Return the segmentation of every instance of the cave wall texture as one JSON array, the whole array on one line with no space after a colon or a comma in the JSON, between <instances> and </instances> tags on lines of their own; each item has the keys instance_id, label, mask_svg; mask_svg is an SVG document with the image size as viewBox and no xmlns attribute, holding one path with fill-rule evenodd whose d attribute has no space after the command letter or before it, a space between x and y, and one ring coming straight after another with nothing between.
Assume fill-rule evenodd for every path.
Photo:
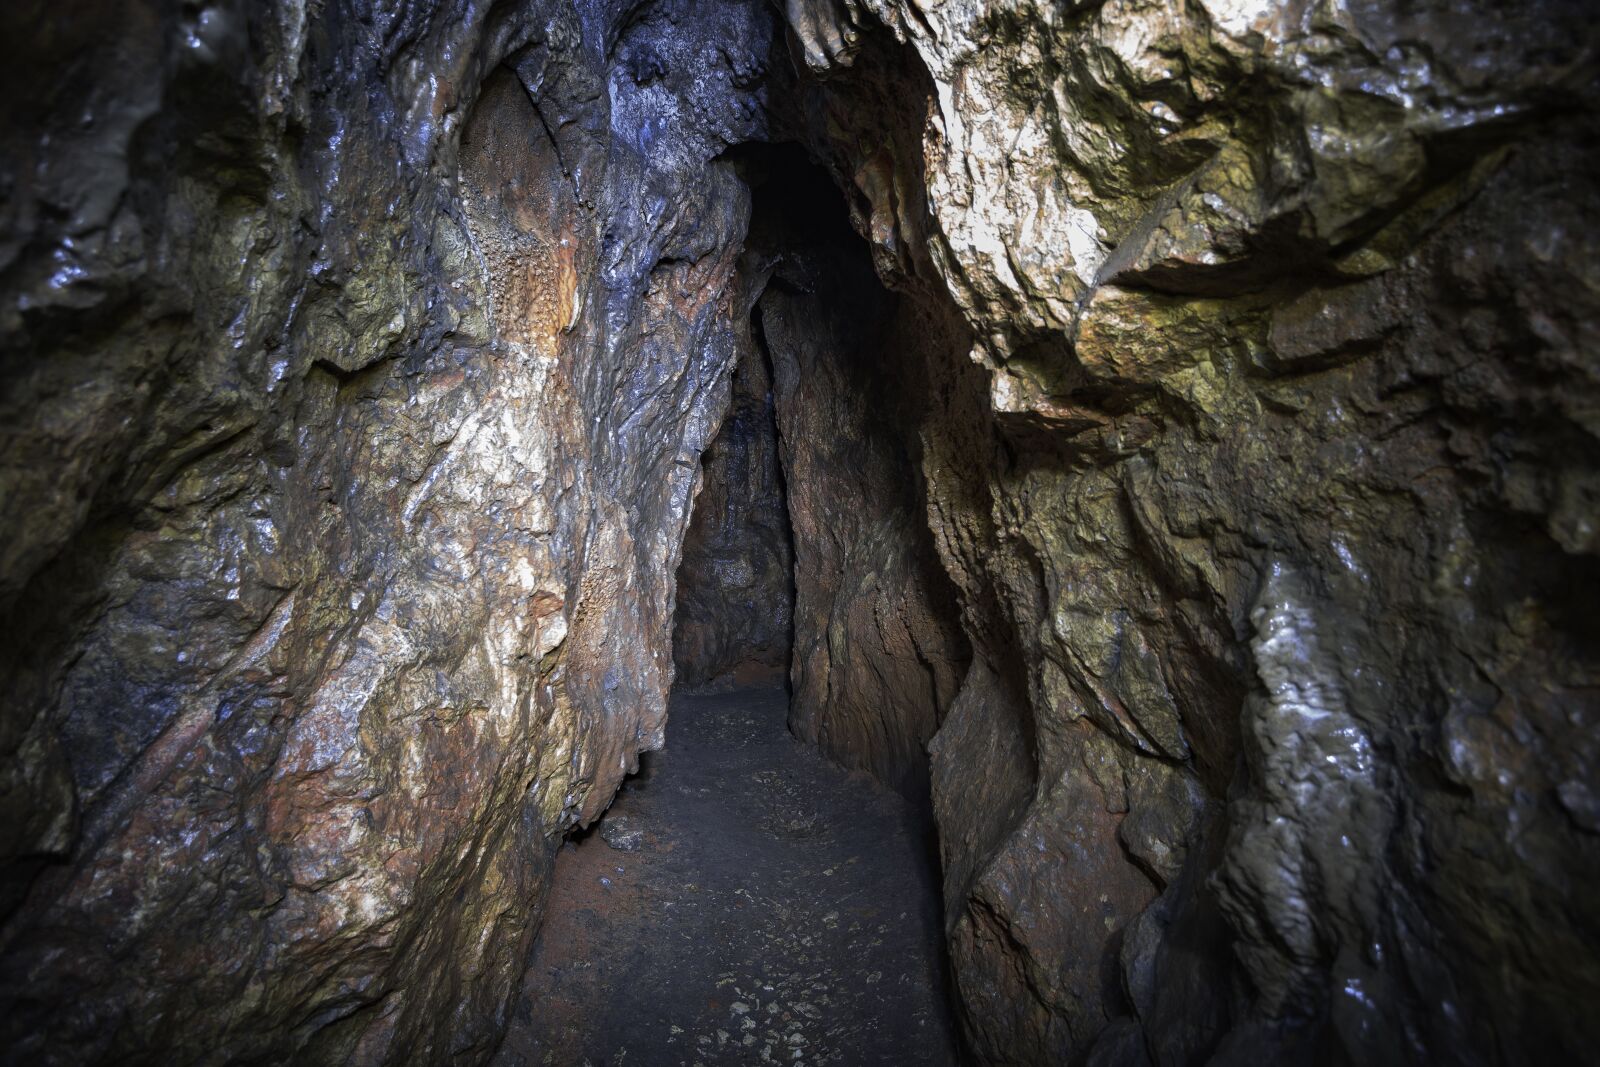
<instances>
[{"instance_id":1,"label":"cave wall texture","mask_svg":"<svg viewBox=\"0 0 1600 1067\"><path fill-rule=\"evenodd\" d=\"M757 294L753 286L741 285L743 314L734 319L735 355L731 402L723 425L701 458L702 474L679 564L672 640L676 683L688 689L713 689L746 686L782 686L787 680L792 643L794 592L792 535L780 459L770 369L756 337L747 301Z\"/></svg>"},{"instance_id":2,"label":"cave wall texture","mask_svg":"<svg viewBox=\"0 0 1600 1067\"><path fill-rule=\"evenodd\" d=\"M5 910L0 1039L11 1062L438 1062L487 1056L523 963L560 833L599 814L641 749L659 746L670 674L671 583L701 452L722 416L734 340L733 277L749 206L745 188L716 154L764 132L761 84L775 16L760 4L243 2L59 5L26 1L0 13L8 48L3 157L4 530L0 534L7 693L0 733Z\"/></svg>"},{"instance_id":3,"label":"cave wall texture","mask_svg":"<svg viewBox=\"0 0 1600 1067\"><path fill-rule=\"evenodd\" d=\"M921 462L928 521L960 600L974 661L930 749L954 966L973 1050L986 1062L1529 1062L1581 1060L1600 1037L1590 1005L1600 993L1597 813L1597 481L1596 29L1583 4L1335 2L787 2L807 73L795 122L832 164L885 278L923 308Z\"/></svg>"},{"instance_id":4,"label":"cave wall texture","mask_svg":"<svg viewBox=\"0 0 1600 1067\"><path fill-rule=\"evenodd\" d=\"M562 832L598 816L641 751L660 745L673 653L674 578L693 500L728 503L733 460L700 462L728 408L753 415L766 345L793 548L793 729L840 760L932 796L944 866L949 946L966 1037L981 1063L1580 1063L1600 1039L1600 620L1600 408L1596 28L1582 0L1109 0L1099 3L974 0L623 0L18 3L0 13L9 48L0 139L0 677L0 1036L11 1062L476 1062L494 1050ZM796 140L832 173L863 241L751 217L753 175L729 147ZM707 597L681 610L710 662L785 611L715 631ZM682 550L703 560L732 534L705 527Z\"/></svg>"}]
</instances>

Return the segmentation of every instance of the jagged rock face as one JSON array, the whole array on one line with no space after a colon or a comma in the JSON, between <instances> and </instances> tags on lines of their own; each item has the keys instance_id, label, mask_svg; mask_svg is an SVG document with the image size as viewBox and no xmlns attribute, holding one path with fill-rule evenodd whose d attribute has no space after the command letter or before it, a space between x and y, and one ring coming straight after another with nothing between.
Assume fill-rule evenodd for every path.
<instances>
[{"instance_id":1,"label":"jagged rock face","mask_svg":"<svg viewBox=\"0 0 1600 1067\"><path fill-rule=\"evenodd\" d=\"M788 512L779 457L771 378L766 356L756 343L748 313L736 323L737 358L727 419L701 458L702 484L696 496L678 570L672 649L677 683L693 689L782 685L787 678L792 644L793 608L793 557Z\"/></svg>"},{"instance_id":2,"label":"jagged rock face","mask_svg":"<svg viewBox=\"0 0 1600 1067\"><path fill-rule=\"evenodd\" d=\"M716 154L763 132L760 75L773 34L762 4L348 3L10 5L1 19L10 45L0 268L4 456L0 575L8 695L0 719L5 924L0 1016L8 1057L31 1062L430 1062L487 1055L537 919L553 840L602 809L640 750L659 745L669 671L671 580L699 455L722 415L735 336L733 276L749 208L745 188Z\"/></svg>"},{"instance_id":3,"label":"jagged rock face","mask_svg":"<svg viewBox=\"0 0 1600 1067\"><path fill-rule=\"evenodd\" d=\"M1595 722L1598 435L1594 27L1582 4L1239 3L862 3L785 5L810 81L791 120L842 179L880 270L922 311L927 401L920 420L921 470L932 532L959 595L975 661L932 746L933 789L945 856L952 957L975 1052L990 1062L1432 1062L1488 1063L1581 1058L1600 1036L1589 1004L1600 994Z\"/></svg>"},{"instance_id":4,"label":"jagged rock face","mask_svg":"<svg viewBox=\"0 0 1600 1067\"><path fill-rule=\"evenodd\" d=\"M775 16L760 2L46 4L23 0L0 15L9 42L0 207L0 605L8 699L0 710L0 1037L27 1062L422 1062L487 1055L539 910L553 840L601 811L639 751L661 742L675 568L702 452L722 418L736 357L753 371L752 307L767 347L794 543L794 730L910 791L928 774L944 857L949 946L973 1052L993 1063L1580 1061L1600 1038L1600 841L1600 639L1590 602L1600 583L1595 28L1581 0L1020 3L785 0L798 74L767 63ZM815 227L746 227L750 193L728 146L769 137L800 139L835 172L886 294L866 276L861 251ZM685 642L709 652L754 632L754 618Z\"/></svg>"},{"instance_id":5,"label":"jagged rock face","mask_svg":"<svg viewBox=\"0 0 1600 1067\"><path fill-rule=\"evenodd\" d=\"M795 547L795 626L791 731L847 765L865 769L909 795L926 795L926 747L957 687L968 656L951 593L929 538L916 473L914 410L905 383L911 362L897 334L897 299L876 280L867 248L852 231L824 174L812 166L787 163L756 190L757 212L750 239L751 255L772 271L756 309L772 364L777 417Z\"/></svg>"}]
</instances>

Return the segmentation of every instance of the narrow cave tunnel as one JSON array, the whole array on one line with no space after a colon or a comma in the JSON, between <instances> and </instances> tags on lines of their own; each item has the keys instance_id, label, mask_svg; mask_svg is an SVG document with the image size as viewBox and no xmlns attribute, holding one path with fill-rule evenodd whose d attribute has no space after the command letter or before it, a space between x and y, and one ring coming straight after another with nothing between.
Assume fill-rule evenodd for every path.
<instances>
[{"instance_id":1,"label":"narrow cave tunnel","mask_svg":"<svg viewBox=\"0 0 1600 1067\"><path fill-rule=\"evenodd\" d=\"M855 599L865 595L899 610L908 598L898 584L929 580L939 572L913 518L919 503L893 348L898 297L881 284L836 181L798 144L752 143L723 154L752 194L750 224L740 267L749 316L736 324L731 395L723 422L701 457L701 477L678 565L673 637L675 688L664 751L647 756L597 826L575 834L558 855L552 877L552 913L534 946L517 1016L500 1051L501 1062L606 1062L629 1049L669 1063L675 1049L702 1062L807 1062L956 1064L964 1061L950 995L937 851L924 748L942 711L932 666L917 665L885 690L877 677L857 694ZM800 739L824 744L836 732L835 758L871 773L852 775ZM955 600L941 584L944 628L956 632ZM940 664L958 674L966 662Z\"/></svg>"},{"instance_id":2,"label":"narrow cave tunnel","mask_svg":"<svg viewBox=\"0 0 1600 1067\"><path fill-rule=\"evenodd\" d=\"M1600 185L1600 27L1587 0L1103 3L1026 0L14 0L0 20L0 476L0 1064L943 1064L1111 1067L1586 1063L1600 1041L1600 484Z\"/></svg>"},{"instance_id":3,"label":"narrow cave tunnel","mask_svg":"<svg viewBox=\"0 0 1600 1067\"><path fill-rule=\"evenodd\" d=\"M747 321L739 323L730 407L719 431L701 457L701 486L692 511L677 572L672 654L677 686L693 689L786 684L794 641L794 537L780 441L772 361L763 338L759 290ZM845 224L837 189L797 145L738 147L723 156L736 165L752 193L752 237L746 241L752 265L764 255L754 234L774 226L820 226L826 232Z\"/></svg>"},{"instance_id":4,"label":"narrow cave tunnel","mask_svg":"<svg viewBox=\"0 0 1600 1067\"><path fill-rule=\"evenodd\" d=\"M953 594L919 515L925 506L918 475L916 368L923 338L906 334L901 297L885 287L873 267L870 246L853 228L839 183L797 143L745 143L722 154L752 193L751 217L740 269L751 316L736 332L732 398L722 427L702 456L701 496L695 502L677 574L674 657L678 683L691 689L787 680L794 663L797 732L828 749L830 731L840 733L835 756L872 754L879 776L910 792L926 791L923 748L953 681L966 667ZM922 663L893 678L862 679L850 651L874 638L915 648ZM915 741L885 736L854 742L847 732L919 704L926 712L903 712ZM862 604L901 623L848 616ZM922 597L913 608L932 623L906 611L910 595Z\"/></svg>"}]
</instances>

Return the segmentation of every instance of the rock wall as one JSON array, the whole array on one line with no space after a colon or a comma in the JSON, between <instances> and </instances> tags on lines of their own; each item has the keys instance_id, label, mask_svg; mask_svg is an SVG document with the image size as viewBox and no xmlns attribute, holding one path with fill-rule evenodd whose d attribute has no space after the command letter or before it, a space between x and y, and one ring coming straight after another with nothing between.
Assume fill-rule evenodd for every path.
<instances>
[{"instance_id":1,"label":"rock wall","mask_svg":"<svg viewBox=\"0 0 1600 1067\"><path fill-rule=\"evenodd\" d=\"M1 1032L7 1062L438 1062L487 1056L537 920L554 841L600 812L640 751L660 744L668 678L672 577L700 452L721 420L736 331L734 272L749 209L745 188L718 153L763 131L761 84L773 19L761 3L169 3L152 1L56 6L26 1L0 15L8 48L0 253L1 610L7 699L0 710Z\"/></svg>"},{"instance_id":2,"label":"rock wall","mask_svg":"<svg viewBox=\"0 0 1600 1067\"><path fill-rule=\"evenodd\" d=\"M923 516L916 473L916 440L903 380L910 365L893 332L897 300L875 278L868 249L853 231L826 173L793 152L779 156L768 179L757 187L748 258L768 276L757 306L759 328L772 362L777 419L794 541L795 620L790 730L846 765L865 769L910 795L926 795L926 746L964 671L966 652L948 582L940 571Z\"/></svg>"},{"instance_id":3,"label":"rock wall","mask_svg":"<svg viewBox=\"0 0 1600 1067\"><path fill-rule=\"evenodd\" d=\"M701 458L702 480L678 565L673 647L676 683L691 688L783 685L787 680L792 644L794 589L790 523L779 454L770 371L747 312L735 324L737 358L727 419Z\"/></svg>"},{"instance_id":4,"label":"rock wall","mask_svg":"<svg viewBox=\"0 0 1600 1067\"><path fill-rule=\"evenodd\" d=\"M974 662L931 747L953 962L973 1050L987 1063L1519 1062L1580 1059L1600 1035L1587 1004L1600 994L1595 715L1597 466L1595 28L1580 3L1075 3L790 2L785 5L802 82L782 120L830 161L882 276L916 306L919 457L928 522L958 596Z\"/></svg>"}]
</instances>

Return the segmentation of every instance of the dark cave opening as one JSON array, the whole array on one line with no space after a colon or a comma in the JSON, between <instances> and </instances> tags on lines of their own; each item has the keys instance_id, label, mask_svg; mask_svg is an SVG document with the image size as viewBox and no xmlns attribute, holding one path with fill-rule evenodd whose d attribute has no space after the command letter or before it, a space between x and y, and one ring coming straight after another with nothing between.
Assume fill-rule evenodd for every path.
<instances>
[{"instance_id":1,"label":"dark cave opening","mask_svg":"<svg viewBox=\"0 0 1600 1067\"><path fill-rule=\"evenodd\" d=\"M728 410L718 432L701 457L701 487L695 501L676 574L677 592L673 631L675 687L688 691L786 686L793 647L794 557L787 489L781 460L771 365L760 336L759 322L753 314L740 328Z\"/></svg>"},{"instance_id":2,"label":"dark cave opening","mask_svg":"<svg viewBox=\"0 0 1600 1067\"><path fill-rule=\"evenodd\" d=\"M731 396L722 424L701 457L701 486L693 508L676 574L673 652L677 687L689 691L788 685L795 642L796 560L789 480L798 457L784 448L778 408L781 392L764 326L770 290L821 295L815 274L835 261L847 264L861 302L871 308L860 323L868 336L894 298L871 271L869 249L850 226L846 203L832 177L799 144L754 142L732 146L721 156L751 191L749 230L740 267L742 293L750 311L735 326L736 363L731 378ZM847 368L858 354L854 345L819 336L816 341L831 364ZM809 482L799 490L802 507L817 496Z\"/></svg>"},{"instance_id":3,"label":"dark cave opening","mask_svg":"<svg viewBox=\"0 0 1600 1067\"><path fill-rule=\"evenodd\" d=\"M702 456L702 480L677 569L674 653L678 688L687 691L787 684L792 697L789 721L795 735L846 766L867 771L925 809L930 803L926 747L971 656L958 624L954 593L931 541L921 484L919 423L928 406L921 382L931 332L913 303L883 284L846 197L857 190L828 172L798 143L742 143L721 156L751 192L751 213L737 283L748 317L735 323L737 361L724 423ZM860 225L871 213L859 203L853 209Z\"/></svg>"}]
</instances>

